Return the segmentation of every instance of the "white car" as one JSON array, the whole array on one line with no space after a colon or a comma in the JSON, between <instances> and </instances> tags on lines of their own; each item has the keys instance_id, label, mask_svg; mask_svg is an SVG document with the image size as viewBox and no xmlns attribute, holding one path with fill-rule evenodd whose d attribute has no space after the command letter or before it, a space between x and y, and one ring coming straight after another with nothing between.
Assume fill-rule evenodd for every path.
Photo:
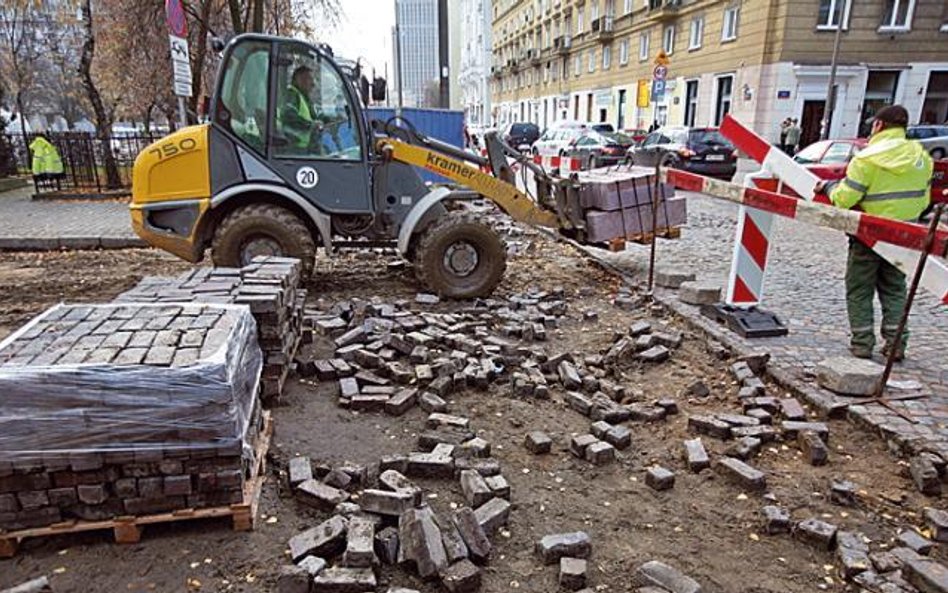
<instances>
[{"instance_id":1,"label":"white car","mask_svg":"<svg viewBox=\"0 0 948 593\"><path fill-rule=\"evenodd\" d=\"M572 146L575 140L582 136L586 131L585 127L568 127L564 128L548 128L533 145L532 152L534 155L545 156L565 156Z\"/></svg>"}]
</instances>

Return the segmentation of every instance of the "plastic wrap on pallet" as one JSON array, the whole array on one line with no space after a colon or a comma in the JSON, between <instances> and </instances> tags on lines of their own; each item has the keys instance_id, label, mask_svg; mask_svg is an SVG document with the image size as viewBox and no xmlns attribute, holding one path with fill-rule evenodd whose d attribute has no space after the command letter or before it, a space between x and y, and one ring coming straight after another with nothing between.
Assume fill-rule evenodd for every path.
<instances>
[{"instance_id":1,"label":"plastic wrap on pallet","mask_svg":"<svg viewBox=\"0 0 948 593\"><path fill-rule=\"evenodd\" d=\"M54 465L54 460L86 455L154 452L164 456L187 455L202 451L210 455L249 455L252 433L263 360L257 340L256 322L245 306L216 304L122 304L102 305L59 305L44 312L0 344L0 462L28 463L35 460L40 466Z\"/></svg>"}]
</instances>

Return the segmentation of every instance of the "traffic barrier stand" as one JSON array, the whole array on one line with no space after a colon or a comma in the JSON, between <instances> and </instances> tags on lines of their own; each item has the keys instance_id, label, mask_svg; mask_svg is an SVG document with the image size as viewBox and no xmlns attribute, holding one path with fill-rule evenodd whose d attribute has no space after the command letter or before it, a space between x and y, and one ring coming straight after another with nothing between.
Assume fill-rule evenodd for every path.
<instances>
[{"instance_id":1,"label":"traffic barrier stand","mask_svg":"<svg viewBox=\"0 0 948 593\"><path fill-rule=\"evenodd\" d=\"M843 231L857 238L907 275L913 270L918 251L923 248L925 228L920 225L861 214L849 218L849 224L835 226L821 223L827 216L841 221L830 211L797 207L792 203L830 204L828 197L814 191L819 178L782 151L772 145L728 114L722 123L720 131L742 151L762 166L762 170L755 178L774 177L804 199L788 198L781 206L790 216L819 225ZM758 279L747 265L735 255L728 291L728 304L737 306L758 304L762 297L764 265ZM936 296L942 304L948 304L948 263L932 258L922 273L920 285ZM744 239L743 232L748 223L764 218L743 208L735 250L741 249ZM945 231L937 231L932 254L945 258ZM764 254L769 246L769 225L764 222L758 229L768 229L755 240L765 243ZM788 214L761 207L751 195L749 206L784 215ZM746 239L754 240L752 232ZM901 242L905 238L912 238L907 242Z\"/></svg>"},{"instance_id":2,"label":"traffic barrier stand","mask_svg":"<svg viewBox=\"0 0 948 593\"><path fill-rule=\"evenodd\" d=\"M534 163L540 165L549 170L556 170L574 172L582 170L582 160L570 157L533 155Z\"/></svg>"}]
</instances>

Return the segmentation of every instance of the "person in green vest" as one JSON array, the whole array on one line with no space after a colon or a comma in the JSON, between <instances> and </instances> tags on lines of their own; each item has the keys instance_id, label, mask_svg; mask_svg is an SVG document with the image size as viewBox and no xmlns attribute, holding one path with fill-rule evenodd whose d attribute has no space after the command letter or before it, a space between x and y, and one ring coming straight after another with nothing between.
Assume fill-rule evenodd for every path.
<instances>
[{"instance_id":1,"label":"person in green vest","mask_svg":"<svg viewBox=\"0 0 948 593\"><path fill-rule=\"evenodd\" d=\"M293 73L291 83L287 88L283 103L279 111L279 123L295 152L300 152L304 153L310 150L314 132L321 130L323 125L310 98L315 85L312 69L306 66L300 66Z\"/></svg>"},{"instance_id":2,"label":"person in green vest","mask_svg":"<svg viewBox=\"0 0 948 593\"><path fill-rule=\"evenodd\" d=\"M816 192L825 191L835 206L846 209L858 208L869 214L904 221L917 221L929 203L933 164L932 159L919 142L906 139L908 111L898 104L882 108L874 117L871 137L867 147L857 154L848 165L845 178L836 182L819 182ZM851 333L850 351L858 358L871 358L875 344L873 305L874 295L878 291L883 313L881 333L886 342L882 352L887 355L894 350L896 360L904 359L908 336L907 331L899 343L893 343L906 301L906 275L855 237L850 237L846 277L847 308Z\"/></svg>"},{"instance_id":3,"label":"person in green vest","mask_svg":"<svg viewBox=\"0 0 948 593\"><path fill-rule=\"evenodd\" d=\"M55 146L51 143L43 135L39 135L30 143L29 148L32 154L32 171L34 178L39 181L54 179L64 174L64 168L62 160Z\"/></svg>"}]
</instances>

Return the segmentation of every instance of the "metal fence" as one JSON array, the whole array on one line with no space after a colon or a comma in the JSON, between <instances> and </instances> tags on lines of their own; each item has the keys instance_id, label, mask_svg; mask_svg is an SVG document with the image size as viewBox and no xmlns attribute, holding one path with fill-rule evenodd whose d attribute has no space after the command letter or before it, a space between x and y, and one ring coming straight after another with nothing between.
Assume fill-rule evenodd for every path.
<instances>
[{"instance_id":1,"label":"metal fence","mask_svg":"<svg viewBox=\"0 0 948 593\"><path fill-rule=\"evenodd\" d=\"M66 197L95 197L128 194L131 184L132 170L135 158L146 146L160 138L159 134L116 134L108 140L103 140L90 133L68 132L42 134L57 148L64 165L64 175L43 179L34 179L36 194L57 194ZM31 155L28 147L37 134L12 134L10 138L14 150L18 173L25 175L31 174ZM112 155L116 168L117 179L109 180L106 163L108 153Z\"/></svg>"}]
</instances>

